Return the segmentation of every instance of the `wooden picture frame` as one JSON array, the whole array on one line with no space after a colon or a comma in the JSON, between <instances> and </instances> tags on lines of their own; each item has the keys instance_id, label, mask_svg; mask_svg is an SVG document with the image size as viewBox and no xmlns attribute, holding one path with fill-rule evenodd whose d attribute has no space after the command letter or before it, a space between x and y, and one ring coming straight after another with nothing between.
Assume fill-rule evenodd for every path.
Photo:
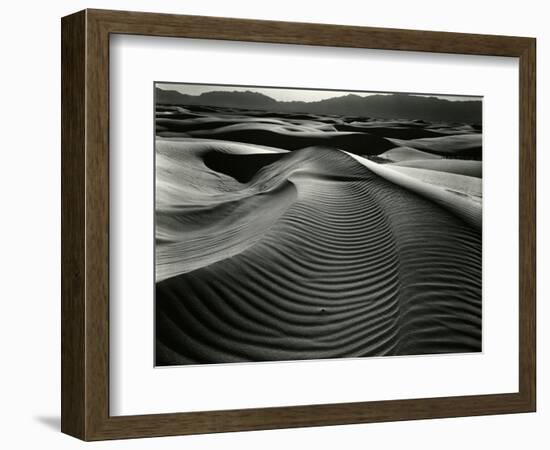
<instances>
[{"instance_id":1,"label":"wooden picture frame","mask_svg":"<svg viewBox=\"0 0 550 450\"><path fill-rule=\"evenodd\" d=\"M62 432L86 440L114 439L375 422L525 412L536 411L535 259L536 230L535 93L535 39L529 38L330 25L98 10L86 10L62 18ZM519 391L515 393L298 406L131 416L109 416L109 38L110 34L119 34L228 40L443 53L519 57L520 85L519 115L520 119L519 142L520 173L519 234Z\"/></svg>"}]
</instances>

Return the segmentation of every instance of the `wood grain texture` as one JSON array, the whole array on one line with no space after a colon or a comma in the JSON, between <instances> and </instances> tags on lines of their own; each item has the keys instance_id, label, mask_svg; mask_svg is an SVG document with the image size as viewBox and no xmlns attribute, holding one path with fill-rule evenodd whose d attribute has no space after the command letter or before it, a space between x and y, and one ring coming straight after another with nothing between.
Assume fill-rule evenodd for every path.
<instances>
[{"instance_id":1,"label":"wood grain texture","mask_svg":"<svg viewBox=\"0 0 550 450\"><path fill-rule=\"evenodd\" d=\"M274 43L377 49L504 56L521 56L530 38L471 34L349 26L257 20L252 20L199 16L189 16L119 11L87 10L89 18L99 21L113 33L227 40Z\"/></svg>"},{"instance_id":2,"label":"wood grain texture","mask_svg":"<svg viewBox=\"0 0 550 450\"><path fill-rule=\"evenodd\" d=\"M371 28L112 11L88 10L63 18L62 26L62 299L62 431L85 440L110 439L374 422L534 411L536 402L535 358L535 52L535 40L530 38ZM520 57L520 293L520 315L519 392L504 394L269 408L223 411L111 417L109 411L109 36L113 33L327 46Z\"/></svg>"},{"instance_id":3,"label":"wood grain texture","mask_svg":"<svg viewBox=\"0 0 550 450\"><path fill-rule=\"evenodd\" d=\"M86 334L86 405L85 418L87 439L108 420L109 350L109 32L101 28L102 22L87 14L86 67L87 80L86 85L86 194L85 198L86 210L86 257L87 273L85 285L87 302L85 310L87 327Z\"/></svg>"},{"instance_id":4,"label":"wood grain texture","mask_svg":"<svg viewBox=\"0 0 550 450\"><path fill-rule=\"evenodd\" d=\"M533 38L526 47L520 58L520 120L519 147L520 169L519 178L520 182L519 191L519 299L520 303L519 312L519 362L520 374L519 378L520 392L531 406L532 410L536 410L536 42Z\"/></svg>"},{"instance_id":5,"label":"wood grain texture","mask_svg":"<svg viewBox=\"0 0 550 450\"><path fill-rule=\"evenodd\" d=\"M61 283L62 299L61 312L62 316L61 343L62 360L61 381L62 385L61 426L62 431L80 437L84 436L85 426L82 413L85 409L85 389L84 382L86 373L84 357L85 347L85 317L84 313L85 252L84 248L85 220L84 200L85 196L85 72L85 12L80 12L64 18L62 24L62 128L61 133L62 151L61 170L62 178L61 182L62 200L61 209L62 253L61 264L62 274Z\"/></svg>"}]
</instances>

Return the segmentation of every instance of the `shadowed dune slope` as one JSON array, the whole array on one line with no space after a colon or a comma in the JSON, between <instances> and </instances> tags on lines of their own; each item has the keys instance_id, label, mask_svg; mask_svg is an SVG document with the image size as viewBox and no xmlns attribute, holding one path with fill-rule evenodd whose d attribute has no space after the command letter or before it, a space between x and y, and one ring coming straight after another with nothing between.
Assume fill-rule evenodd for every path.
<instances>
[{"instance_id":1,"label":"shadowed dune slope","mask_svg":"<svg viewBox=\"0 0 550 450\"><path fill-rule=\"evenodd\" d=\"M161 365L304 359L481 351L481 232L437 204L374 173L350 155L336 149L306 148L272 158L269 164L259 164L247 180L241 181L205 163L205 155L217 152L230 155L234 164L254 151L254 145L239 149L237 144L228 143L157 140L157 207L156 364Z\"/></svg>"}]
</instances>

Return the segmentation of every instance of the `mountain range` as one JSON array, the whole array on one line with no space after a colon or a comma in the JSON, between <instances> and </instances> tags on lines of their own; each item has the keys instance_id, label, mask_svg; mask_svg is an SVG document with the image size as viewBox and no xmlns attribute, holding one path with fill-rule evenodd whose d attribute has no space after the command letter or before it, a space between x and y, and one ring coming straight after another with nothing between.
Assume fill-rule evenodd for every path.
<instances>
[{"instance_id":1,"label":"mountain range","mask_svg":"<svg viewBox=\"0 0 550 450\"><path fill-rule=\"evenodd\" d=\"M161 105L202 106L207 106L262 110L273 112L371 117L385 119L419 119L434 122L455 122L481 124L482 116L482 100L451 101L434 97L421 96L406 94L376 94L364 97L354 94L349 94L312 102L296 101L278 101L266 95L251 91L212 91L203 93L199 95L187 95L175 90L164 90L156 87L156 102Z\"/></svg>"}]
</instances>

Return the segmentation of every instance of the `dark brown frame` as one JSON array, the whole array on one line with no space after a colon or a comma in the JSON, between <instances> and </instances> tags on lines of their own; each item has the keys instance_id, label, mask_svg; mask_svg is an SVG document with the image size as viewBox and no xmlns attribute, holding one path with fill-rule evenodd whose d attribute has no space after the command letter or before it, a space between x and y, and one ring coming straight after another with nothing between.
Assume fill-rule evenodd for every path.
<instances>
[{"instance_id":1,"label":"dark brown frame","mask_svg":"<svg viewBox=\"0 0 550 450\"><path fill-rule=\"evenodd\" d=\"M532 38L344 26L99 10L85 10L62 18L62 414L61 427L63 432L85 440L93 440L284 428L373 422L525 412L536 411L535 258L536 228L535 181L535 78L536 40ZM519 111L520 117L519 152L520 164L519 351L519 392L487 395L314 405L253 409L130 416L109 416L109 76L109 35L114 33L326 46L519 57L520 93Z\"/></svg>"}]
</instances>

